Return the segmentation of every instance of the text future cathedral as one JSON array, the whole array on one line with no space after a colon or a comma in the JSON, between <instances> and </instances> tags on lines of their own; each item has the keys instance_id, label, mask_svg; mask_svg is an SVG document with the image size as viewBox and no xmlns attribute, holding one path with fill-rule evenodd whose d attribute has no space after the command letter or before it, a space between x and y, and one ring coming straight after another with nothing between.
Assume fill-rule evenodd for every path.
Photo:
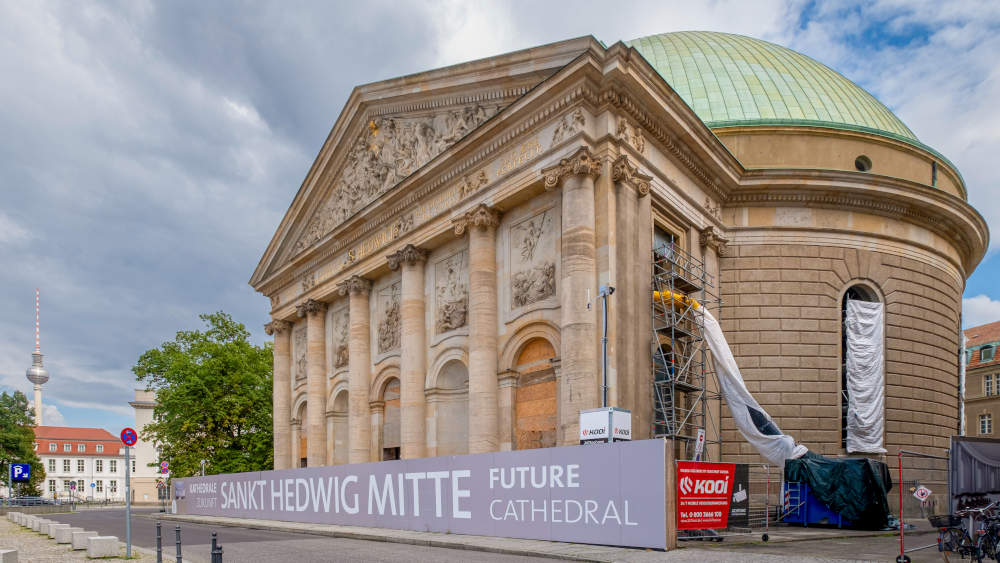
<instances>
[{"instance_id":1,"label":"text future cathedral","mask_svg":"<svg viewBox=\"0 0 1000 563\"><path fill-rule=\"evenodd\" d=\"M678 252L706 269L702 278L718 298L713 307L751 391L784 431L820 454L844 454L842 315L845 295L885 303L885 446L893 455L900 447L941 453L958 427L959 318L963 285L984 254L989 238L985 221L967 202L966 186L952 162L919 140L886 106L840 74L803 55L761 40L720 33L680 31L605 46L589 36L356 87L253 274L250 284L272 301L268 333L274 336L274 468L535 448L578 443L578 412L601 405L600 285L617 287L609 303L608 404L631 410L635 439L657 435L654 352L663 348L651 318L655 253ZM760 461L718 404L706 414L710 459Z\"/></svg>"}]
</instances>

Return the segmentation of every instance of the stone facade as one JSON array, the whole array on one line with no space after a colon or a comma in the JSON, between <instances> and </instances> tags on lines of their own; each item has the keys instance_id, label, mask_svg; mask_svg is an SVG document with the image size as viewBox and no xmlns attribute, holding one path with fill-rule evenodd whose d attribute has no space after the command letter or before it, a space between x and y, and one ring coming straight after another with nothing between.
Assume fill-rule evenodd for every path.
<instances>
[{"instance_id":1,"label":"stone facade","mask_svg":"<svg viewBox=\"0 0 1000 563\"><path fill-rule=\"evenodd\" d=\"M970 328L964 331L966 338L966 348L965 419L965 435L975 437L994 438L1000 435L1000 430L997 425L1000 424L1000 320L989 324Z\"/></svg>"},{"instance_id":2,"label":"stone facade","mask_svg":"<svg viewBox=\"0 0 1000 563\"><path fill-rule=\"evenodd\" d=\"M270 299L275 346L275 467L471 453L575 444L578 410L601 406L600 285L615 285L608 322L607 403L633 411L633 434L640 439L652 434L652 253L654 236L666 236L703 263L723 304L718 313L750 390L781 428L820 454L844 454L841 444L841 301L848 288L859 284L886 305L886 448L940 452L958 426L957 360L960 297L965 280L982 257L988 236L983 219L967 204L958 173L927 149L861 131L770 128L770 135L735 127L710 130L633 49L582 38L355 89L250 281ZM721 449L709 450L711 459L759 461L716 403L709 431L721 430ZM862 173L849 166L863 149L888 170L893 176ZM847 161L811 161L805 156L832 143ZM940 172L940 186L921 179L931 160Z\"/></svg>"}]
</instances>

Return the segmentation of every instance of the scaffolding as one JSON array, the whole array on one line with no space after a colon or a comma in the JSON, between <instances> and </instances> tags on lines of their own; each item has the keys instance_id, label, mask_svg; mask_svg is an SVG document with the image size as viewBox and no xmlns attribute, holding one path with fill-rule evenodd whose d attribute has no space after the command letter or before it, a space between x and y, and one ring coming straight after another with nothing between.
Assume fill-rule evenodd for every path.
<instances>
[{"instance_id":1,"label":"scaffolding","mask_svg":"<svg viewBox=\"0 0 1000 563\"><path fill-rule=\"evenodd\" d=\"M706 461L710 444L719 444L719 434L712 417L713 405L717 413L720 394L706 385L711 372L710 356L704 336L704 307L718 305L718 299L710 290L714 285L712 276L706 272L705 263L685 252L671 242L653 250L653 295L652 318L653 340L653 433L654 437L671 439L679 446L678 456L694 460L699 431L704 430L704 453L700 458Z\"/></svg>"}]
</instances>

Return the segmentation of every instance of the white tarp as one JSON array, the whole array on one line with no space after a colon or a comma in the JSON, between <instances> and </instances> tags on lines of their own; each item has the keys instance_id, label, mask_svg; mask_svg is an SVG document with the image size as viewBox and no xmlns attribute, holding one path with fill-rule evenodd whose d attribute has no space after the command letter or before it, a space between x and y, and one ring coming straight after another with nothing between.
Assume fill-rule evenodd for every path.
<instances>
[{"instance_id":1,"label":"white tarp","mask_svg":"<svg viewBox=\"0 0 1000 563\"><path fill-rule=\"evenodd\" d=\"M885 453L886 449L882 448L884 423L884 361L883 338L883 304L848 299L845 325L846 337L846 365L848 400L846 445L848 453Z\"/></svg>"},{"instance_id":2,"label":"white tarp","mask_svg":"<svg viewBox=\"0 0 1000 563\"><path fill-rule=\"evenodd\" d=\"M794 439L790 436L783 434L767 413L761 407L748 391L730 348L716 319L705 308L704 313L705 337L712 354L721 393L727 404L738 429L747 441L754 446L763 457L773 464L783 467L785 460L799 458L809 451L805 446L796 444Z\"/></svg>"}]
</instances>

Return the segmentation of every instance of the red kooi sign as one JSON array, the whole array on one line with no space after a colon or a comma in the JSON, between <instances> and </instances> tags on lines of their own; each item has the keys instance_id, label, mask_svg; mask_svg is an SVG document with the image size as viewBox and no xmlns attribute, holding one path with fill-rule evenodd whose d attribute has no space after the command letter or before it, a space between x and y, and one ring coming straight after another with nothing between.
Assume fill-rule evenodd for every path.
<instances>
[{"instance_id":1,"label":"red kooi sign","mask_svg":"<svg viewBox=\"0 0 1000 563\"><path fill-rule=\"evenodd\" d=\"M678 524L677 528L681 530L718 529L727 527L735 468L735 464L678 461L677 466L677 496Z\"/></svg>"}]
</instances>

